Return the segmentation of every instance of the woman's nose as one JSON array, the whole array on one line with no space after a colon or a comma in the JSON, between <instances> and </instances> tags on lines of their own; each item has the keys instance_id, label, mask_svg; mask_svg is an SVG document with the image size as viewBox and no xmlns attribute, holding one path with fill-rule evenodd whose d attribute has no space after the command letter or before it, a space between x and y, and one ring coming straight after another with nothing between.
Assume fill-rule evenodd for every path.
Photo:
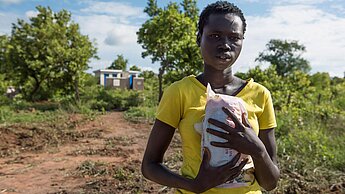
<instances>
[{"instance_id":1,"label":"woman's nose","mask_svg":"<svg viewBox=\"0 0 345 194\"><path fill-rule=\"evenodd\" d=\"M231 50L231 45L230 47L231 43L228 39L229 38L223 38L219 45L218 46L219 49L227 50Z\"/></svg>"}]
</instances>

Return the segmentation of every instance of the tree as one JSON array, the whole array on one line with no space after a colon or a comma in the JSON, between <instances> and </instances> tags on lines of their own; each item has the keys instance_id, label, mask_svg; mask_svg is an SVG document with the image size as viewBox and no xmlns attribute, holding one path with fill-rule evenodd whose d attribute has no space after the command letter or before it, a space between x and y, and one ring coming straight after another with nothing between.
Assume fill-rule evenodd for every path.
<instances>
[{"instance_id":1,"label":"tree","mask_svg":"<svg viewBox=\"0 0 345 194\"><path fill-rule=\"evenodd\" d=\"M145 83L144 88L145 86L144 94L145 98L144 102L144 106L152 107L156 106L156 104L158 100L157 91L158 93L158 76L153 71L147 70L143 70L139 76L139 77L143 77L145 81Z\"/></svg>"},{"instance_id":2,"label":"tree","mask_svg":"<svg viewBox=\"0 0 345 194\"><path fill-rule=\"evenodd\" d=\"M9 37L5 35L0 35L0 104L7 103L7 99L3 94L7 92L7 89L11 86L13 86L13 84L11 80L8 79L11 78L13 79L16 76L13 76L5 70L8 68L7 61L8 63L7 57L8 59L8 51L7 46L8 48Z\"/></svg>"},{"instance_id":3,"label":"tree","mask_svg":"<svg viewBox=\"0 0 345 194\"><path fill-rule=\"evenodd\" d=\"M79 101L79 85L85 70L89 68L88 63L91 58L97 58L96 53L96 49L90 41L88 36L80 34L79 25L71 21L71 16L70 12L63 10L55 13L48 7L37 6L38 16L30 18L29 24L23 20L18 19L17 24L13 24L12 31L7 49L8 49L8 61L6 71L15 74L18 79L17 85L23 86L23 96L30 100L40 100L47 99L60 91L64 92L67 95L74 93L75 99Z\"/></svg>"},{"instance_id":4,"label":"tree","mask_svg":"<svg viewBox=\"0 0 345 194\"><path fill-rule=\"evenodd\" d=\"M162 95L162 89L163 79L165 78L170 81L175 81L169 78L178 79L190 74L196 74L200 72L202 67L202 59L197 45L195 40L196 26L195 18L198 16L191 14L197 14L197 11L191 11L193 10L197 10L196 5L193 1L184 0L182 4L183 4L185 8L189 8L187 13L185 9L185 14L176 3L170 3L163 9L157 7L156 1L149 1L145 11L150 17L142 26L137 33L138 37L138 43L142 45L142 49L146 50L142 53L142 57L146 57L150 56L153 63L160 62L160 66L158 75L159 81L159 100ZM174 76L169 76L173 71ZM163 75L167 72L168 76Z\"/></svg>"},{"instance_id":5,"label":"tree","mask_svg":"<svg viewBox=\"0 0 345 194\"><path fill-rule=\"evenodd\" d=\"M312 92L312 88L310 88L310 80L308 79L308 75L300 71L295 71L291 73L285 77L278 75L275 65L272 65L267 68L263 70L258 65L254 68L250 69L245 73L236 73L236 76L240 77L243 79L253 78L257 82L263 85L270 91L271 91L275 109L280 110L286 107L300 107L304 105L309 98L311 98Z\"/></svg>"},{"instance_id":6,"label":"tree","mask_svg":"<svg viewBox=\"0 0 345 194\"><path fill-rule=\"evenodd\" d=\"M112 63L107 69L125 70L123 71L125 71L127 67L128 63L128 60L124 58L125 57L121 54L119 55L117 55L117 59L115 59Z\"/></svg>"},{"instance_id":7,"label":"tree","mask_svg":"<svg viewBox=\"0 0 345 194\"><path fill-rule=\"evenodd\" d=\"M149 6L145 7L144 12L148 14L151 17L153 17L159 14L160 11L161 13L162 9L158 7L157 2L156 0L150 0L148 1L148 5Z\"/></svg>"},{"instance_id":8,"label":"tree","mask_svg":"<svg viewBox=\"0 0 345 194\"><path fill-rule=\"evenodd\" d=\"M186 16L190 18L196 23L198 21L198 17L199 11L196 4L196 0L184 0L181 4L183 8L185 11L185 16Z\"/></svg>"},{"instance_id":9,"label":"tree","mask_svg":"<svg viewBox=\"0 0 345 194\"><path fill-rule=\"evenodd\" d=\"M0 35L0 73L3 72L4 67L5 69L5 65L6 49L7 51L6 47L8 44L8 37L5 35Z\"/></svg>"},{"instance_id":10,"label":"tree","mask_svg":"<svg viewBox=\"0 0 345 194\"><path fill-rule=\"evenodd\" d=\"M141 71L141 69L135 65L134 65L130 67L129 70L134 71Z\"/></svg>"},{"instance_id":11,"label":"tree","mask_svg":"<svg viewBox=\"0 0 345 194\"><path fill-rule=\"evenodd\" d=\"M298 41L290 41L284 40L272 39L266 45L266 50L259 53L259 57L256 58L255 61L264 62L268 62L271 64L276 65L276 69L278 73L278 75L285 76L294 71L299 70L307 74L311 70L309 62L305 59L300 56L306 51L306 47L298 43Z\"/></svg>"}]
</instances>

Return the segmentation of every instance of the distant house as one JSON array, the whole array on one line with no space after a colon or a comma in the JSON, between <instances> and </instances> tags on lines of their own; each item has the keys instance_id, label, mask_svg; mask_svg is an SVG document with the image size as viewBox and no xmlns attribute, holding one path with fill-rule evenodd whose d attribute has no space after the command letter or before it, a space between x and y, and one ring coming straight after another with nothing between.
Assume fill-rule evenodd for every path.
<instances>
[{"instance_id":1,"label":"distant house","mask_svg":"<svg viewBox=\"0 0 345 194\"><path fill-rule=\"evenodd\" d=\"M129 71L117 70L109 69L101 70L102 69L94 71L95 75L99 80L99 84L105 86L105 87L120 88L124 89L143 90L144 88L144 78L140 77L139 78L140 71Z\"/></svg>"}]
</instances>

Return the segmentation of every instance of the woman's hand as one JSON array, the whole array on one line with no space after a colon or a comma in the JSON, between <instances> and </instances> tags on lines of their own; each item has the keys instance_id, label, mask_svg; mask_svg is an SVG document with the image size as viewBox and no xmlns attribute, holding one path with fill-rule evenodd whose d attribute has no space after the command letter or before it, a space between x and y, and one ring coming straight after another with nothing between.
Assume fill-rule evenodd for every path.
<instances>
[{"instance_id":1,"label":"woman's hand","mask_svg":"<svg viewBox=\"0 0 345 194\"><path fill-rule=\"evenodd\" d=\"M217 167L213 167L209 164L211 156L210 152L206 146L204 149L204 153L203 158L198 174L194 180L193 183L194 191L192 192L201 193L219 185L227 181L232 180L238 176L241 172L242 168L244 167L248 160L247 159L242 161L238 166L235 166L238 161L240 158L240 154L237 154L232 160L225 164L221 166Z\"/></svg>"},{"instance_id":2,"label":"woman's hand","mask_svg":"<svg viewBox=\"0 0 345 194\"><path fill-rule=\"evenodd\" d=\"M234 114L227 108L223 107L222 110L231 118L235 125L235 127L232 127L227 124L211 118L207 121L211 124L224 130L225 132L218 131L210 128L207 129L207 132L214 135L227 140L226 142L211 142L211 145L218 147L221 147L234 149L241 153L245 154L250 155L254 158L262 157L262 155L265 150L265 146L255 133L251 127L244 113L242 115L242 119L243 123L240 122Z\"/></svg>"}]
</instances>

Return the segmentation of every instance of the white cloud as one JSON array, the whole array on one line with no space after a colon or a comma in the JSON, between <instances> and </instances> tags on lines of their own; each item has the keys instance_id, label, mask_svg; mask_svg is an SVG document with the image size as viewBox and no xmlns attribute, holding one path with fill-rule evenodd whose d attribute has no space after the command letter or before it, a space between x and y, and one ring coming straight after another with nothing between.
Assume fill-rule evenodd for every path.
<instances>
[{"instance_id":1,"label":"white cloud","mask_svg":"<svg viewBox=\"0 0 345 194\"><path fill-rule=\"evenodd\" d=\"M343 5L338 4L334 4L330 6L332 7L330 8L332 8L341 13L345 14L345 6Z\"/></svg>"},{"instance_id":2,"label":"white cloud","mask_svg":"<svg viewBox=\"0 0 345 194\"><path fill-rule=\"evenodd\" d=\"M256 3L261 1L259 0L244 0L247 2L252 3Z\"/></svg>"},{"instance_id":3,"label":"white cloud","mask_svg":"<svg viewBox=\"0 0 345 194\"><path fill-rule=\"evenodd\" d=\"M329 1L331 0L273 0L272 2L276 4L297 4L301 5L301 4L305 5L318 4Z\"/></svg>"},{"instance_id":4,"label":"white cloud","mask_svg":"<svg viewBox=\"0 0 345 194\"><path fill-rule=\"evenodd\" d=\"M144 13L143 12L143 8L130 5L126 3L114 2L100 2L92 1L94 2L89 2L89 7L86 8L81 10L83 12L89 14L104 14L117 17L119 19L124 23L128 23L128 18L133 17L137 18L136 19L140 18L144 18L146 17Z\"/></svg>"},{"instance_id":5,"label":"white cloud","mask_svg":"<svg viewBox=\"0 0 345 194\"><path fill-rule=\"evenodd\" d=\"M255 65L254 60L258 55L258 53L265 49L265 44L271 39L277 39L298 40L301 44L305 45L307 51L304 56L310 63L312 68L312 72L321 71L328 72L333 76L337 76L342 77L345 70L344 58L343 56L345 52L345 41L344 37L345 31L345 19L323 11L312 6L300 5L293 5L289 6L277 6L272 8L270 14L264 17L247 17L248 27L246 34L243 51L240 59L238 63L243 67L237 67L240 71L244 71L248 69L248 63L251 68Z\"/></svg>"},{"instance_id":6,"label":"white cloud","mask_svg":"<svg viewBox=\"0 0 345 194\"><path fill-rule=\"evenodd\" d=\"M115 24L113 27L113 29L107 33L107 36L105 40L104 41L107 45L111 45L115 46L119 45L123 45L127 43L136 43L137 38L136 33L137 30L138 32L138 28L137 26L133 26L121 24Z\"/></svg>"},{"instance_id":7,"label":"white cloud","mask_svg":"<svg viewBox=\"0 0 345 194\"><path fill-rule=\"evenodd\" d=\"M12 13L4 12L0 12L0 35L6 34L9 35L11 33L12 23L16 23L18 16L18 15Z\"/></svg>"},{"instance_id":8,"label":"white cloud","mask_svg":"<svg viewBox=\"0 0 345 194\"><path fill-rule=\"evenodd\" d=\"M25 14L27 18L37 17L35 16L37 16L39 12L38 11L30 10L31 11L27 11Z\"/></svg>"},{"instance_id":9,"label":"white cloud","mask_svg":"<svg viewBox=\"0 0 345 194\"><path fill-rule=\"evenodd\" d=\"M22 2L22 0L0 0L0 4L18 4Z\"/></svg>"},{"instance_id":10,"label":"white cloud","mask_svg":"<svg viewBox=\"0 0 345 194\"><path fill-rule=\"evenodd\" d=\"M74 21L80 24L81 32L88 35L91 39L95 39L97 43L99 61L93 60L91 64L92 69L88 70L91 72L96 69L108 67L118 54L123 54L124 57L129 60L129 66L136 65L143 69L156 69L154 64L152 64L150 59L143 59L141 56L142 50L141 46L137 43L137 37L136 32L138 31L146 16L143 12L144 7L136 7L127 3L111 2L105 2L87 1L82 3L88 7L82 9L79 15L74 14Z\"/></svg>"},{"instance_id":11,"label":"white cloud","mask_svg":"<svg viewBox=\"0 0 345 194\"><path fill-rule=\"evenodd\" d=\"M143 59L141 56L142 50L141 46L137 43L137 37L136 33L141 26L140 19L143 20L142 14L143 8L130 7L126 4L113 3L95 2L95 4L91 3L89 7L85 8L80 15L74 15L74 21L80 24L82 34L87 34L91 39L95 39L97 43L99 61L93 60L91 64L92 69L88 71L91 72L96 69L105 68L111 64L118 54L123 54L124 57L129 60L129 66L136 65L143 69L156 69L149 59Z\"/></svg>"}]
</instances>

